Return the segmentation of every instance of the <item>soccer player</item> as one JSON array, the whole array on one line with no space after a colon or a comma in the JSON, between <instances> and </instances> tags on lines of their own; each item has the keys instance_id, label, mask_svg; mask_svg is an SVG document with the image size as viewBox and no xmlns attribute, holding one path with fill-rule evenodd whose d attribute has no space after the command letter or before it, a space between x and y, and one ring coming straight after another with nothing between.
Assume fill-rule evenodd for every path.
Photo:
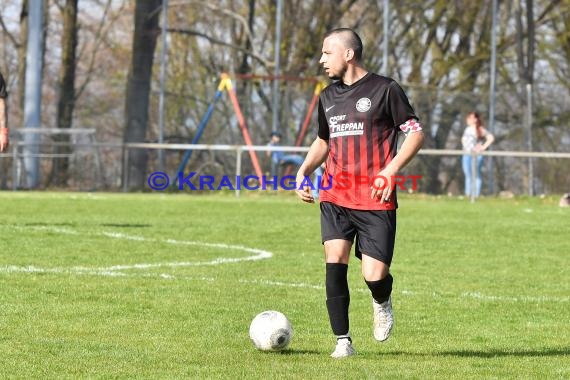
<instances>
[{"instance_id":1,"label":"soccer player","mask_svg":"<svg viewBox=\"0 0 570 380\"><path fill-rule=\"evenodd\" d=\"M373 312L373 333L376 340L385 341L390 335L394 323L392 311L391 296L393 279L389 270L392 260L396 229L396 213L397 203L394 177L414 156L422 146L424 137L419 120L400 86L392 79L369 72L362 66L363 47L360 37L351 29L339 28L325 34L320 61L329 77L335 81L320 94L318 113L318 134L297 174L296 183L304 185L295 192L305 202L314 203L310 185L303 180L326 160L321 193L321 230L326 262L326 305L332 330L337 339L336 347L331 357L342 358L355 354L349 329L349 306L350 298L347 274L351 246L356 242L355 253L361 261L362 274L372 296ZM397 140L400 130L407 136L397 153Z\"/></svg>"},{"instance_id":2,"label":"soccer player","mask_svg":"<svg viewBox=\"0 0 570 380\"><path fill-rule=\"evenodd\" d=\"M7 97L6 87L4 79L0 72L0 153L5 151L8 147L9 141L7 123L6 99Z\"/></svg>"}]
</instances>

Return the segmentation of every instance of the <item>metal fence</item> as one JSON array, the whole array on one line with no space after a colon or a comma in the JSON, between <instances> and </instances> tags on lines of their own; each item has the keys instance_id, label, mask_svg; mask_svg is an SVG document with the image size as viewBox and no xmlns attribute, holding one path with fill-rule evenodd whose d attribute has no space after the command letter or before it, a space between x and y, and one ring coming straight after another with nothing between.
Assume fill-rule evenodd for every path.
<instances>
[{"instance_id":1,"label":"metal fence","mask_svg":"<svg viewBox=\"0 0 570 380\"><path fill-rule=\"evenodd\" d=\"M181 161L182 155L188 150L193 150L194 154L185 171L212 176L227 175L230 179L241 178L254 173L249 155L250 150L259 153L265 174L269 169L267 152L280 151L303 155L308 151L309 147L278 146L280 147L233 145L130 143L104 143L78 139L70 143L72 148L69 154L54 154L54 149L63 144L56 142L39 142L35 150L29 150L30 146L23 141L14 140L8 153L0 154L0 184L3 189L19 190L26 189L26 160L33 156L40 160L40 189L48 189L52 186L44 179L49 177L52 161L57 158L66 157L69 161L69 179L65 189L84 191L129 191L129 169L133 150L144 150L148 156L146 176L161 169L173 179L177 176L178 165ZM529 189L539 188L538 193L561 193L570 191L570 180L563 170L557 178L540 178L541 172L537 171L536 177L530 178L523 175L529 159L542 161L544 165L551 166L556 162L562 167L567 167L567 160L560 165L560 161L570 159L570 153L507 151L487 151L479 154L497 161L496 168L512 167L514 173L510 173L502 188L484 190L485 195L496 195L502 192L514 195L529 193ZM430 174L439 176L438 181L448 184L439 193L454 195L464 194L464 179L460 167L460 160L464 152L460 150L423 149L404 172L422 176L418 191L425 193ZM436 157L441 160L448 160L445 171L432 174L422 164L429 161L429 157ZM164 168L158 168L158 151L164 151L166 164ZM295 174L296 167L281 168L283 174ZM555 184L553 192L543 185L548 181ZM484 181L488 185L489 173L483 171ZM236 188L235 193L239 196L240 190ZM145 190L152 190L145 185ZM470 183L475 183L475 177ZM469 193L474 194L473 188Z\"/></svg>"}]
</instances>

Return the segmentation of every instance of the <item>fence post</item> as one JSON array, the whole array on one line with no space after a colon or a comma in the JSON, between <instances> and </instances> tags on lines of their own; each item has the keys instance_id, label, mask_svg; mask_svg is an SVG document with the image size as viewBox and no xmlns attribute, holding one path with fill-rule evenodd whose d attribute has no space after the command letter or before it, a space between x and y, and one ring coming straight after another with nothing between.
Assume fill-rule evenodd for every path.
<instances>
[{"instance_id":1,"label":"fence post","mask_svg":"<svg viewBox=\"0 0 570 380\"><path fill-rule=\"evenodd\" d=\"M476 186L477 172L477 160L478 156L477 152L473 150L471 153L471 184L470 195L471 203L475 203L477 184Z\"/></svg>"},{"instance_id":2,"label":"fence post","mask_svg":"<svg viewBox=\"0 0 570 380\"><path fill-rule=\"evenodd\" d=\"M122 146L123 154L123 165L122 170L123 188L123 192L127 192L128 188L129 174L128 176L129 169L128 171L129 157L129 149L124 142Z\"/></svg>"},{"instance_id":3,"label":"fence post","mask_svg":"<svg viewBox=\"0 0 570 380\"><path fill-rule=\"evenodd\" d=\"M241 178L241 171L242 151L242 147L238 146L236 150L236 181L235 196L238 197L240 196Z\"/></svg>"},{"instance_id":4,"label":"fence post","mask_svg":"<svg viewBox=\"0 0 570 380\"><path fill-rule=\"evenodd\" d=\"M19 180L18 159L18 141L17 141L11 146L13 147L12 154L12 160L13 158L12 167L12 190L15 191L17 190Z\"/></svg>"}]
</instances>

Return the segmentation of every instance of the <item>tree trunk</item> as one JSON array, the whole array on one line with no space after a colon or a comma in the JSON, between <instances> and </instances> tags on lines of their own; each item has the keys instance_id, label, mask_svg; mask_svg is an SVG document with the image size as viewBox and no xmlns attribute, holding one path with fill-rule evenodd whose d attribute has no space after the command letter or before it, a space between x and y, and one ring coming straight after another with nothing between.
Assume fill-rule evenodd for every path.
<instances>
[{"instance_id":1,"label":"tree trunk","mask_svg":"<svg viewBox=\"0 0 570 380\"><path fill-rule=\"evenodd\" d=\"M249 29L252 33L254 32L255 12L255 0L249 0L248 25ZM242 62L238 71L239 73L244 74L250 72L250 66L248 60L250 54L244 53L242 58ZM252 43L251 39L246 36L245 46L245 50L248 51L251 49ZM245 30L244 33L245 35Z\"/></svg>"},{"instance_id":2,"label":"tree trunk","mask_svg":"<svg viewBox=\"0 0 570 380\"><path fill-rule=\"evenodd\" d=\"M526 98L525 94L526 84L533 84L534 72L534 56L535 32L533 6L533 0L526 0L526 32L525 34L523 23L523 17L522 0L517 0L516 15L517 53L517 63L521 86L521 100ZM527 44L525 45L525 36Z\"/></svg>"},{"instance_id":3,"label":"tree trunk","mask_svg":"<svg viewBox=\"0 0 570 380\"><path fill-rule=\"evenodd\" d=\"M26 61L28 33L28 0L24 0L22 3L22 7L20 15L20 37L18 51L18 84L20 89L18 93L18 106L20 107L20 111L22 115L24 114L25 84Z\"/></svg>"},{"instance_id":4,"label":"tree trunk","mask_svg":"<svg viewBox=\"0 0 570 380\"><path fill-rule=\"evenodd\" d=\"M78 27L77 22L78 0L67 0L63 10L62 58L62 63L60 68L59 83L59 97L57 111L57 119L56 126L59 128L64 128L68 129L72 127L72 123L75 100L76 46L77 48L77 37ZM54 181L56 186L66 186L69 176L69 157L56 157L53 161L52 173L50 179ZM60 154L71 154L71 147L68 145L70 141L70 135L57 135L54 140L59 143L64 143L67 145L56 146L55 153Z\"/></svg>"},{"instance_id":5,"label":"tree trunk","mask_svg":"<svg viewBox=\"0 0 570 380\"><path fill-rule=\"evenodd\" d=\"M150 89L153 61L157 38L159 30L158 25L162 0L137 0L135 7L135 28L133 37L131 63L127 81L125 115L126 121L124 137L124 142L144 142L146 137L148 122L148 113L150 97ZM145 178L148 155L144 150L134 149L129 151L128 179L127 187L131 190L144 188Z\"/></svg>"}]
</instances>

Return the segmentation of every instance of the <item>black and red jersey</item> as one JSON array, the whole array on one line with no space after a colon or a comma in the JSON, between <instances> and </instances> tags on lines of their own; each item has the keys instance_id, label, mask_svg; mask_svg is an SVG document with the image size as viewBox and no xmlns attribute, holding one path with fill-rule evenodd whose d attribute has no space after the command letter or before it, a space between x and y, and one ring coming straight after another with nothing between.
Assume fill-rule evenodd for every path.
<instances>
[{"instance_id":1,"label":"black and red jersey","mask_svg":"<svg viewBox=\"0 0 570 380\"><path fill-rule=\"evenodd\" d=\"M321 186L320 199L349 208L364 210L388 210L397 208L395 192L390 201L381 204L378 199L370 199L372 180L390 162L397 152L397 140L401 125L411 119L418 119L403 90L393 79L368 72L365 76L351 85L346 85L340 81L332 84L323 90L320 96L318 112L318 136L329 142L329 152Z\"/></svg>"}]
</instances>

